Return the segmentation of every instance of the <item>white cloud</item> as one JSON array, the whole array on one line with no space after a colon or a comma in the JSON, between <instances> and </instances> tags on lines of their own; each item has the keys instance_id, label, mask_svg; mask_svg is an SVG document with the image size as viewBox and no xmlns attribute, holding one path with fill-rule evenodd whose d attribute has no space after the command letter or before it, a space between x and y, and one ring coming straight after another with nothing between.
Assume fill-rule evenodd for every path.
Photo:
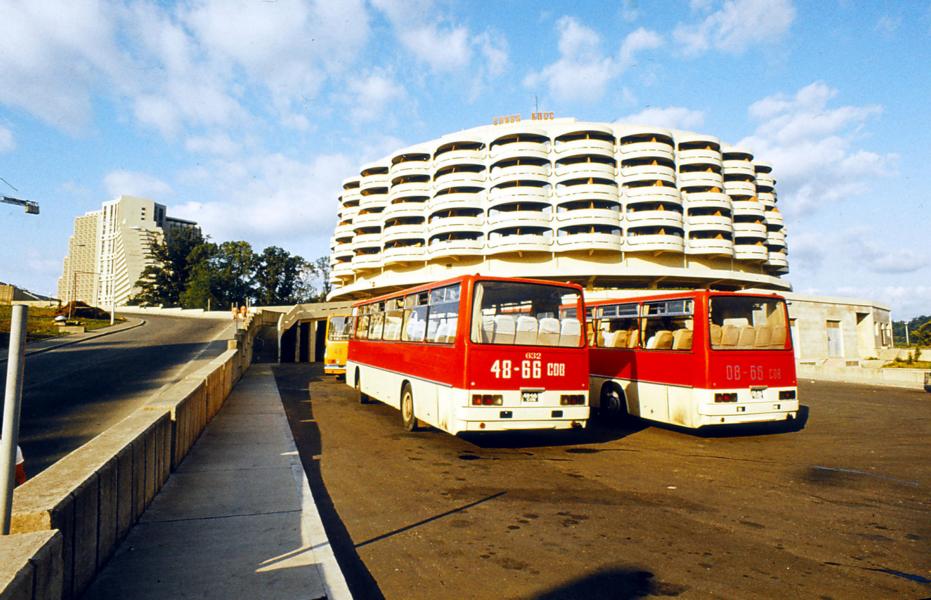
<instances>
[{"instance_id":1,"label":"white cloud","mask_svg":"<svg viewBox=\"0 0 931 600\"><path fill-rule=\"evenodd\" d=\"M887 15L882 15L877 21L875 27L876 31L886 36L890 36L897 32L901 24L901 17L894 17Z\"/></svg>"},{"instance_id":2,"label":"white cloud","mask_svg":"<svg viewBox=\"0 0 931 600\"><path fill-rule=\"evenodd\" d=\"M217 134L201 136L190 136L185 142L185 148L190 152L226 156L234 154L239 151L240 147L238 143L234 142L226 133L218 133Z\"/></svg>"},{"instance_id":3,"label":"white cloud","mask_svg":"<svg viewBox=\"0 0 931 600\"><path fill-rule=\"evenodd\" d=\"M872 240L883 239L868 227L859 227L846 232L841 239L841 247L847 249L845 253L858 266L880 274L896 274L913 273L928 266L928 260L926 255L908 248L895 247L895 240L886 240L882 247Z\"/></svg>"},{"instance_id":4,"label":"white cloud","mask_svg":"<svg viewBox=\"0 0 931 600\"><path fill-rule=\"evenodd\" d=\"M507 39L501 34L488 32L484 32L474 38L474 42L484 60L483 70L489 77L496 77L504 73L507 67L509 58L509 53Z\"/></svg>"},{"instance_id":5,"label":"white cloud","mask_svg":"<svg viewBox=\"0 0 931 600\"><path fill-rule=\"evenodd\" d=\"M170 196L173 192L171 186L157 177L141 172L122 170L116 170L107 174L104 179L104 185L110 197L116 197L120 195L130 195L142 197L158 201L163 201L165 196Z\"/></svg>"},{"instance_id":6,"label":"white cloud","mask_svg":"<svg viewBox=\"0 0 931 600\"><path fill-rule=\"evenodd\" d=\"M704 112L676 106L660 108L647 108L637 113L622 117L617 122L648 125L678 129L692 130L701 127L704 121Z\"/></svg>"},{"instance_id":7,"label":"white cloud","mask_svg":"<svg viewBox=\"0 0 931 600\"><path fill-rule=\"evenodd\" d=\"M623 0L621 4L621 17L627 22L632 22L637 20L640 15L640 11L638 7L638 0Z\"/></svg>"},{"instance_id":8,"label":"white cloud","mask_svg":"<svg viewBox=\"0 0 931 600\"><path fill-rule=\"evenodd\" d=\"M401 44L420 61L426 63L435 72L446 72L458 70L468 66L472 58L471 35L467 27L447 24L435 13L433 3L428 0L422 0L418 2L405 2L398 0L373 0L374 6L384 14L391 23Z\"/></svg>"},{"instance_id":9,"label":"white cloud","mask_svg":"<svg viewBox=\"0 0 931 600\"><path fill-rule=\"evenodd\" d=\"M753 134L737 144L752 150L759 159L772 163L777 180L781 207L789 214L799 215L813 212L821 207L866 192L874 179L894 174L898 157L894 154L881 154L856 147L862 130L869 120L881 114L882 108L874 105L829 107L829 103L838 93L822 82L815 82L800 89L793 95L779 94L762 99L751 105L748 112L751 118L759 122Z\"/></svg>"},{"instance_id":10,"label":"white cloud","mask_svg":"<svg viewBox=\"0 0 931 600\"><path fill-rule=\"evenodd\" d=\"M680 23L673 32L673 37L685 54L693 56L712 49L738 54L743 52L753 45L774 43L782 39L795 19L796 12L791 0L725 0L719 9L709 14L701 22L688 24ZM707 10L709 2L692 2L693 10L702 11Z\"/></svg>"},{"instance_id":11,"label":"white cloud","mask_svg":"<svg viewBox=\"0 0 931 600\"><path fill-rule=\"evenodd\" d=\"M557 22L559 59L539 71L528 74L524 80L524 86L532 88L544 85L554 100L559 101L596 102L603 97L608 84L633 64L638 53L659 47L662 43L662 38L654 32L641 28L627 35L621 44L616 57L604 54L601 48L601 38L597 32L581 23L573 17L563 16Z\"/></svg>"},{"instance_id":12,"label":"white cloud","mask_svg":"<svg viewBox=\"0 0 931 600\"><path fill-rule=\"evenodd\" d=\"M216 240L244 239L281 245L287 240L328 239L334 226L338 192L341 180L355 171L356 163L343 155L321 155L308 162L301 162L280 154L268 154L240 160L216 160L199 175L209 174L215 197L172 206L171 214L196 221Z\"/></svg>"},{"instance_id":13,"label":"white cloud","mask_svg":"<svg viewBox=\"0 0 931 600\"><path fill-rule=\"evenodd\" d=\"M11 130L0 124L0 153L12 151L16 146L14 135Z\"/></svg>"},{"instance_id":14,"label":"white cloud","mask_svg":"<svg viewBox=\"0 0 931 600\"><path fill-rule=\"evenodd\" d=\"M391 74L380 70L375 70L369 74L352 80L348 83L349 95L353 105L349 112L353 120L364 122L372 121L382 116L388 108L394 105L406 97L406 91Z\"/></svg>"}]
</instances>

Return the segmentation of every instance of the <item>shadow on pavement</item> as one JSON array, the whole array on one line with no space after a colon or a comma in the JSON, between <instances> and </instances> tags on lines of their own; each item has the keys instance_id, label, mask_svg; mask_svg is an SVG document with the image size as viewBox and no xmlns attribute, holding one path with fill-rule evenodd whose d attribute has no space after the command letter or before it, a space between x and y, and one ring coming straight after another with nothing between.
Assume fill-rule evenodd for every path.
<instances>
[{"instance_id":1,"label":"shadow on pavement","mask_svg":"<svg viewBox=\"0 0 931 600\"><path fill-rule=\"evenodd\" d=\"M648 428L651 424L640 420L632 420L622 423L607 423L596 418L590 420L587 428L574 430L542 431L521 431L478 433L467 433L459 435L462 439L483 449L500 448L548 447L571 446L590 444L600 444L618 440Z\"/></svg>"},{"instance_id":2,"label":"shadow on pavement","mask_svg":"<svg viewBox=\"0 0 931 600\"><path fill-rule=\"evenodd\" d=\"M323 451L320 431L313 414L312 399L308 400L309 394L308 381L318 380L322 373L322 365L292 364L279 365L273 368L276 382L311 490L333 552L348 584L353 599L380 599L384 597L371 574L357 553L353 540L342 522L323 481L320 465Z\"/></svg>"},{"instance_id":3,"label":"shadow on pavement","mask_svg":"<svg viewBox=\"0 0 931 600\"><path fill-rule=\"evenodd\" d=\"M536 600L610 599L615 600L633 599L654 596L675 597L686 591L688 586L666 583L656 580L651 572L640 569L613 568L599 571L591 575L578 579L552 590L536 596Z\"/></svg>"}]
</instances>

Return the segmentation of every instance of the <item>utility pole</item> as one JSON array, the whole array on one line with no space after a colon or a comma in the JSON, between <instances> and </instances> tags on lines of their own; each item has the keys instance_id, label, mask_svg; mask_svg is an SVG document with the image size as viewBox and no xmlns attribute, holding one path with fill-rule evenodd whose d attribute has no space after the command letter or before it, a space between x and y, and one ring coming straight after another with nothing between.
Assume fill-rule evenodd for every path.
<instances>
[{"instance_id":1,"label":"utility pole","mask_svg":"<svg viewBox=\"0 0 931 600\"><path fill-rule=\"evenodd\" d=\"M10 531L18 438L25 360L24 354L28 312L28 307L24 305L13 305L12 310L2 429L0 433L0 535L8 535Z\"/></svg>"}]
</instances>

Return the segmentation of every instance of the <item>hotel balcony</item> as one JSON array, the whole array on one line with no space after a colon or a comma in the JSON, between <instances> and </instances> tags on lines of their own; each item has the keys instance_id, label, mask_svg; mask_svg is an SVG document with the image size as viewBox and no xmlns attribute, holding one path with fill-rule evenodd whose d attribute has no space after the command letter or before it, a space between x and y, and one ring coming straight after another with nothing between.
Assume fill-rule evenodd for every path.
<instances>
[{"instance_id":1,"label":"hotel balcony","mask_svg":"<svg viewBox=\"0 0 931 600\"><path fill-rule=\"evenodd\" d=\"M475 233L463 233L459 234L452 233L438 235L431 237L428 248L429 259L449 258L456 259L460 257L472 257L484 255L485 244L484 235Z\"/></svg>"},{"instance_id":2,"label":"hotel balcony","mask_svg":"<svg viewBox=\"0 0 931 600\"><path fill-rule=\"evenodd\" d=\"M709 208L689 208L686 217L686 222L692 231L693 229L722 231L733 232L733 226L732 216L729 210L725 209Z\"/></svg>"},{"instance_id":3,"label":"hotel balcony","mask_svg":"<svg viewBox=\"0 0 931 600\"><path fill-rule=\"evenodd\" d=\"M777 226L780 228L784 227L784 221L782 213L777 210L765 210L765 219L768 225L773 226Z\"/></svg>"},{"instance_id":4,"label":"hotel balcony","mask_svg":"<svg viewBox=\"0 0 931 600\"><path fill-rule=\"evenodd\" d=\"M593 224L608 226L618 226L622 219L621 205L617 202L598 201L591 200L587 201L578 201L558 204L556 211L555 219L559 227L570 225Z\"/></svg>"},{"instance_id":5,"label":"hotel balcony","mask_svg":"<svg viewBox=\"0 0 931 600\"><path fill-rule=\"evenodd\" d=\"M679 191L675 187L652 185L632 187L625 186L622 191L622 195L621 200L628 206L644 203L648 203L661 202L667 204L677 205L681 206L682 202Z\"/></svg>"},{"instance_id":6,"label":"hotel balcony","mask_svg":"<svg viewBox=\"0 0 931 600\"><path fill-rule=\"evenodd\" d=\"M339 209L338 213L340 220L351 221L357 216L361 209L358 205L349 207L344 206Z\"/></svg>"},{"instance_id":7,"label":"hotel balcony","mask_svg":"<svg viewBox=\"0 0 931 600\"><path fill-rule=\"evenodd\" d=\"M399 201L393 202L386 207L382 214L386 220L394 218L411 217L421 217L425 214L428 204L428 199L422 196L419 201L414 199L418 197L408 197L406 201Z\"/></svg>"},{"instance_id":8,"label":"hotel balcony","mask_svg":"<svg viewBox=\"0 0 931 600\"><path fill-rule=\"evenodd\" d=\"M454 214L445 214L444 211L431 216L428 224L427 229L431 235L437 235L458 232L483 233L485 220L484 214L480 212L476 215ZM453 211L446 211L446 213L451 213Z\"/></svg>"},{"instance_id":9,"label":"hotel balcony","mask_svg":"<svg viewBox=\"0 0 931 600\"><path fill-rule=\"evenodd\" d=\"M788 262L787 255L784 251L776 250L770 250L767 257L766 266L772 268L778 272L787 272L788 268Z\"/></svg>"},{"instance_id":10,"label":"hotel balcony","mask_svg":"<svg viewBox=\"0 0 931 600\"><path fill-rule=\"evenodd\" d=\"M620 252L623 248L623 238L619 226L591 224L589 225L574 225L558 228L553 249L557 252L574 252L583 251L587 252L600 251Z\"/></svg>"},{"instance_id":11,"label":"hotel balcony","mask_svg":"<svg viewBox=\"0 0 931 600\"><path fill-rule=\"evenodd\" d=\"M493 255L518 252L550 252L552 244L552 230L548 227L532 227L525 226L521 227L498 229L489 232L485 255Z\"/></svg>"},{"instance_id":12,"label":"hotel balcony","mask_svg":"<svg viewBox=\"0 0 931 600\"><path fill-rule=\"evenodd\" d=\"M748 197L755 197L756 193L756 186L753 181L733 180L729 180L725 176L724 189L727 194L733 198Z\"/></svg>"},{"instance_id":13,"label":"hotel balcony","mask_svg":"<svg viewBox=\"0 0 931 600\"><path fill-rule=\"evenodd\" d=\"M659 180L670 183L675 188L676 176L675 169L671 162L661 162L657 160L650 159L642 160L644 159L629 160L625 159L621 166L620 172L621 178L624 183L637 181L650 181Z\"/></svg>"},{"instance_id":14,"label":"hotel balcony","mask_svg":"<svg viewBox=\"0 0 931 600\"><path fill-rule=\"evenodd\" d=\"M445 167L437 170L434 176L434 188L439 189L447 187L481 187L485 185L486 181L486 173L484 165L478 164L456 164L458 165Z\"/></svg>"},{"instance_id":15,"label":"hotel balcony","mask_svg":"<svg viewBox=\"0 0 931 600\"><path fill-rule=\"evenodd\" d=\"M681 228L683 224L683 216L680 206L660 203L641 203L634 205L628 205L627 209L623 215L628 227L672 227Z\"/></svg>"},{"instance_id":16,"label":"hotel balcony","mask_svg":"<svg viewBox=\"0 0 931 600\"><path fill-rule=\"evenodd\" d=\"M681 228L671 227L633 226L629 225L626 229L626 250L632 252L683 252L684 246L683 232Z\"/></svg>"},{"instance_id":17,"label":"hotel balcony","mask_svg":"<svg viewBox=\"0 0 931 600\"><path fill-rule=\"evenodd\" d=\"M473 140L464 140L445 143L437 148L433 156L433 167L438 170L445 167L452 166L461 163L482 164L486 156L485 143Z\"/></svg>"},{"instance_id":18,"label":"hotel balcony","mask_svg":"<svg viewBox=\"0 0 931 600\"><path fill-rule=\"evenodd\" d=\"M491 143L489 157L495 162L507 158L526 158L530 157L544 159L549 159L550 139L543 131L533 132L524 131L502 135Z\"/></svg>"},{"instance_id":19,"label":"hotel balcony","mask_svg":"<svg viewBox=\"0 0 931 600\"><path fill-rule=\"evenodd\" d=\"M525 182L516 182L522 185L514 185L506 184L503 186L493 188L489 191L488 200L489 206L496 206L501 204L517 202L538 202L549 203L551 196L551 189L548 184L540 185L540 182L530 181Z\"/></svg>"},{"instance_id":20,"label":"hotel balcony","mask_svg":"<svg viewBox=\"0 0 931 600\"><path fill-rule=\"evenodd\" d=\"M733 256L734 250L734 243L730 231L702 230L693 230L690 226L685 252L691 255L722 256Z\"/></svg>"},{"instance_id":21,"label":"hotel balcony","mask_svg":"<svg viewBox=\"0 0 931 600\"><path fill-rule=\"evenodd\" d=\"M353 176L355 177L350 177L343 180L341 185L344 192L344 194L349 191L358 189L360 184L360 176Z\"/></svg>"},{"instance_id":22,"label":"hotel balcony","mask_svg":"<svg viewBox=\"0 0 931 600\"><path fill-rule=\"evenodd\" d=\"M388 165L380 163L370 163L362 168L360 179L360 191L364 192L365 190L373 188L387 188L389 184L389 169Z\"/></svg>"},{"instance_id":23,"label":"hotel balcony","mask_svg":"<svg viewBox=\"0 0 931 600\"><path fill-rule=\"evenodd\" d=\"M386 243L382 254L384 266L402 263L415 262L421 262L428 259L428 255L424 241L421 237L420 239L403 239L395 240L390 246L386 240Z\"/></svg>"},{"instance_id":24,"label":"hotel balcony","mask_svg":"<svg viewBox=\"0 0 931 600\"><path fill-rule=\"evenodd\" d=\"M380 252L382 244L382 235L380 231L376 233L358 233L355 235L351 244L353 251L357 253L361 250L369 248L378 248Z\"/></svg>"},{"instance_id":25,"label":"hotel balcony","mask_svg":"<svg viewBox=\"0 0 931 600\"><path fill-rule=\"evenodd\" d=\"M351 258L349 261L337 261L331 268L331 276L343 280L352 278L354 274Z\"/></svg>"},{"instance_id":26,"label":"hotel balcony","mask_svg":"<svg viewBox=\"0 0 931 600\"><path fill-rule=\"evenodd\" d=\"M765 243L765 239L745 238L736 237L736 230L735 233L734 257L739 260L754 261L758 261L762 262L768 260L768 249Z\"/></svg>"},{"instance_id":27,"label":"hotel balcony","mask_svg":"<svg viewBox=\"0 0 931 600\"><path fill-rule=\"evenodd\" d=\"M349 262L355 253L351 248L351 244L342 244L338 245L332 253L332 257L337 263L341 261Z\"/></svg>"},{"instance_id":28,"label":"hotel balcony","mask_svg":"<svg viewBox=\"0 0 931 600\"><path fill-rule=\"evenodd\" d=\"M556 155L589 154L599 154L613 158L614 156L616 141L611 127L602 127L602 128L571 131L556 136L553 147Z\"/></svg>"},{"instance_id":29,"label":"hotel balcony","mask_svg":"<svg viewBox=\"0 0 931 600\"><path fill-rule=\"evenodd\" d=\"M768 209L774 209L776 205L776 197L774 193L770 192L761 192L758 187L757 196L758 200Z\"/></svg>"},{"instance_id":30,"label":"hotel balcony","mask_svg":"<svg viewBox=\"0 0 931 600\"><path fill-rule=\"evenodd\" d=\"M374 252L370 251L366 253L357 253L352 259L351 263L354 273L358 273L362 271L381 268L383 264L381 249L379 246Z\"/></svg>"},{"instance_id":31,"label":"hotel balcony","mask_svg":"<svg viewBox=\"0 0 931 600\"><path fill-rule=\"evenodd\" d=\"M684 134L679 136L677 152L677 159L680 165L684 164L701 163L708 163L716 165L720 167L723 161L721 151L720 141L716 137L691 134Z\"/></svg>"},{"instance_id":32,"label":"hotel balcony","mask_svg":"<svg viewBox=\"0 0 931 600\"><path fill-rule=\"evenodd\" d=\"M508 182L524 180L534 180L547 181L551 174L552 167L549 161L544 159L513 159L496 162L491 168L488 181L493 186Z\"/></svg>"},{"instance_id":33,"label":"hotel balcony","mask_svg":"<svg viewBox=\"0 0 931 600\"><path fill-rule=\"evenodd\" d=\"M442 210L461 208L471 208L484 210L485 206L486 193L483 188L473 187L475 188L449 188L457 191L438 194L429 200L427 206L428 212L433 213Z\"/></svg>"},{"instance_id":34,"label":"hotel balcony","mask_svg":"<svg viewBox=\"0 0 931 600\"><path fill-rule=\"evenodd\" d=\"M684 201L684 205L689 208L713 208L725 210L730 214L732 209L732 201L724 192L718 191L691 191L683 190L681 195Z\"/></svg>"},{"instance_id":35,"label":"hotel balcony","mask_svg":"<svg viewBox=\"0 0 931 600\"><path fill-rule=\"evenodd\" d=\"M372 188L366 191L362 196L359 206L362 210L377 208L384 208L388 203L388 187L382 188Z\"/></svg>"},{"instance_id":36,"label":"hotel balcony","mask_svg":"<svg viewBox=\"0 0 931 600\"><path fill-rule=\"evenodd\" d=\"M386 223L382 233L382 242L387 247L389 243L400 240L418 238L423 239L426 229L422 216L420 223Z\"/></svg>"},{"instance_id":37,"label":"hotel balcony","mask_svg":"<svg viewBox=\"0 0 931 600\"><path fill-rule=\"evenodd\" d=\"M735 200L732 199L731 203L733 211L734 217L756 217L763 218L765 213L763 204L756 200L748 198L747 199Z\"/></svg>"},{"instance_id":38,"label":"hotel balcony","mask_svg":"<svg viewBox=\"0 0 931 600\"><path fill-rule=\"evenodd\" d=\"M376 227L380 229L383 224L385 216L380 210L376 212L368 212L357 215L353 222L353 231L358 234L361 229Z\"/></svg>"},{"instance_id":39,"label":"hotel balcony","mask_svg":"<svg viewBox=\"0 0 931 600\"><path fill-rule=\"evenodd\" d=\"M723 171L725 175L737 175L748 176L753 180L756 173L752 154L745 151L729 149L725 148L723 152Z\"/></svg>"},{"instance_id":40,"label":"hotel balcony","mask_svg":"<svg viewBox=\"0 0 931 600\"><path fill-rule=\"evenodd\" d=\"M432 188L429 175L418 175L414 176L405 176L397 178L394 180L387 196L389 203L400 198L411 197L429 197L432 192Z\"/></svg>"},{"instance_id":41,"label":"hotel balcony","mask_svg":"<svg viewBox=\"0 0 931 600\"><path fill-rule=\"evenodd\" d=\"M722 188L724 184L723 176L718 172L706 169L696 170L689 170L683 171L683 166L680 165L680 171L678 174L678 185L680 189L696 187L715 188Z\"/></svg>"},{"instance_id":42,"label":"hotel balcony","mask_svg":"<svg viewBox=\"0 0 931 600\"><path fill-rule=\"evenodd\" d=\"M391 160L391 165L389 169L389 176L393 179L410 176L428 175L432 172L431 158L431 154L421 151L410 151L394 156Z\"/></svg>"},{"instance_id":43,"label":"hotel balcony","mask_svg":"<svg viewBox=\"0 0 931 600\"><path fill-rule=\"evenodd\" d=\"M786 245L786 235L784 231L780 230L776 231L772 230L767 230L767 244L771 246L778 246L784 248Z\"/></svg>"},{"instance_id":44,"label":"hotel balcony","mask_svg":"<svg viewBox=\"0 0 931 600\"><path fill-rule=\"evenodd\" d=\"M644 129L639 131L623 135L619 141L618 153L620 158L627 160L633 158L660 158L672 161L674 157L674 141L668 132L661 130L654 130Z\"/></svg>"},{"instance_id":45,"label":"hotel balcony","mask_svg":"<svg viewBox=\"0 0 931 600\"><path fill-rule=\"evenodd\" d=\"M567 178L559 181L555 189L556 197L561 201L591 200L618 201L620 192L617 182L612 178Z\"/></svg>"},{"instance_id":46,"label":"hotel balcony","mask_svg":"<svg viewBox=\"0 0 931 600\"><path fill-rule=\"evenodd\" d=\"M546 204L534 203L521 203L501 206L505 210L490 209L486 218L487 225L497 229L504 228L527 227L549 227L551 222L550 206Z\"/></svg>"},{"instance_id":47,"label":"hotel balcony","mask_svg":"<svg viewBox=\"0 0 931 600\"><path fill-rule=\"evenodd\" d=\"M617 173L616 162L612 156L592 155L593 154L581 155L576 154L557 160L555 164L555 176L560 179L570 178L575 179L614 179Z\"/></svg>"},{"instance_id":48,"label":"hotel balcony","mask_svg":"<svg viewBox=\"0 0 931 600\"><path fill-rule=\"evenodd\" d=\"M350 207L357 207L362 197L361 193L358 188L353 190L344 192L342 196L341 206L345 208Z\"/></svg>"},{"instance_id":49,"label":"hotel balcony","mask_svg":"<svg viewBox=\"0 0 931 600\"><path fill-rule=\"evenodd\" d=\"M741 217L735 217L733 227L735 237L740 238L750 238L766 240L768 235L767 229L765 223L761 221L755 222L741 221Z\"/></svg>"}]
</instances>

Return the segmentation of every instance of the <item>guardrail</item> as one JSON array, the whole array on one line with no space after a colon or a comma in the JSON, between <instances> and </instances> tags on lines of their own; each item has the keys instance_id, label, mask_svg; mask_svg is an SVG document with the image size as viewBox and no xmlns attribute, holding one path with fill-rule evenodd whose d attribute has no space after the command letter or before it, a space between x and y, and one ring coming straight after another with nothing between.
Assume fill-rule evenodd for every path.
<instances>
[{"instance_id":1,"label":"guardrail","mask_svg":"<svg viewBox=\"0 0 931 600\"><path fill-rule=\"evenodd\" d=\"M195 373L155 395L148 403L18 488L14 495L11 535L0 537L0 598L55 600L79 597L106 563L124 538L189 451L208 423L219 411L232 388L251 363L254 338L263 321L262 315L249 315L228 343L229 349Z\"/></svg>"},{"instance_id":2,"label":"guardrail","mask_svg":"<svg viewBox=\"0 0 931 600\"><path fill-rule=\"evenodd\" d=\"M920 390L931 391L931 379L925 370L917 369L891 368L881 368L854 366L849 367L843 366L815 365L802 363L797 366L797 378L886 386Z\"/></svg>"}]
</instances>

